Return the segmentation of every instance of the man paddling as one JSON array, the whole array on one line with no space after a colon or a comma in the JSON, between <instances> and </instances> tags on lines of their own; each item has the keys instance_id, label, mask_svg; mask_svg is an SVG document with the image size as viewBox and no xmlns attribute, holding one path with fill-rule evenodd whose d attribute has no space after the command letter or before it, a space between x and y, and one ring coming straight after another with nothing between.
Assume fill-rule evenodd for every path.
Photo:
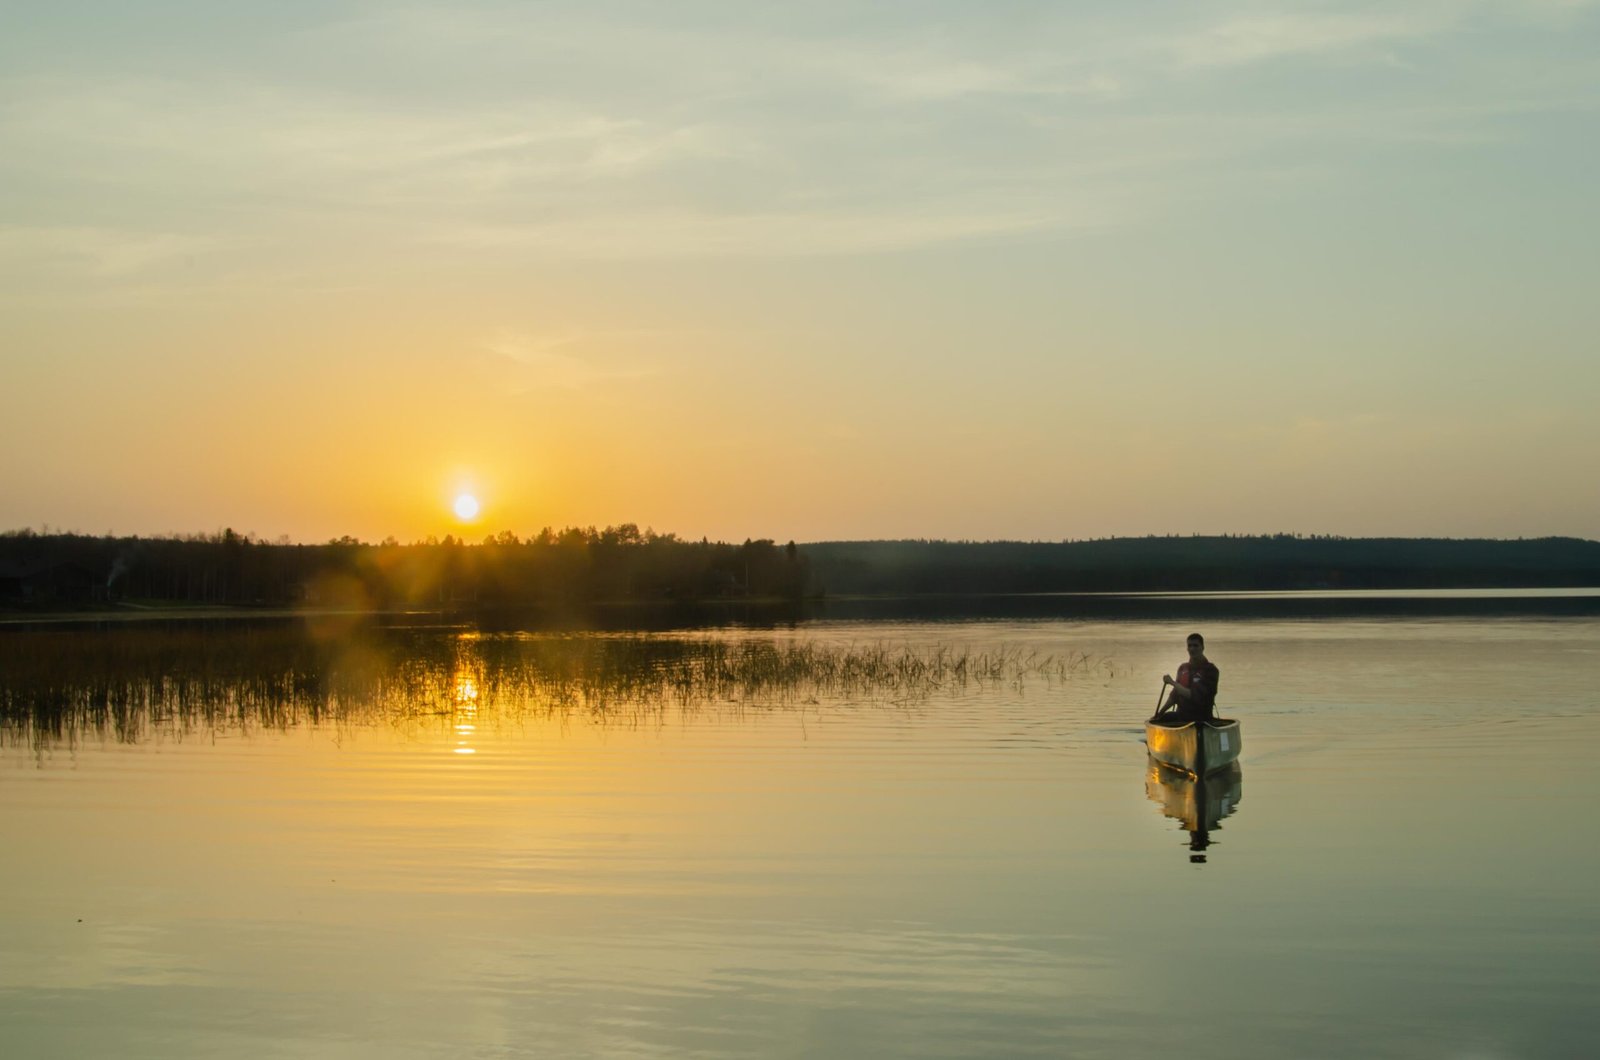
<instances>
[{"instance_id":1,"label":"man paddling","mask_svg":"<svg viewBox=\"0 0 1600 1060\"><path fill-rule=\"evenodd\" d=\"M1219 681L1219 669L1204 655L1204 638L1197 632L1187 638L1188 661L1180 666L1176 678L1169 674L1164 676L1162 685L1171 687L1171 691L1155 716L1163 723L1184 724L1193 721L1210 721L1215 719L1214 707Z\"/></svg>"}]
</instances>

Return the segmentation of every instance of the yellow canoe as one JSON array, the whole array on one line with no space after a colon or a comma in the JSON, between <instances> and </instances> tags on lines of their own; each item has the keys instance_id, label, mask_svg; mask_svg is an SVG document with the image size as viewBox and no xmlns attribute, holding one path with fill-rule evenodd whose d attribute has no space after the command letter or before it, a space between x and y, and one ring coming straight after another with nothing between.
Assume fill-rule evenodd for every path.
<instances>
[{"instance_id":1,"label":"yellow canoe","mask_svg":"<svg viewBox=\"0 0 1600 1060\"><path fill-rule=\"evenodd\" d=\"M1213 722L1191 722L1180 725L1169 725L1153 720L1146 722L1146 741L1150 756L1162 763L1195 776L1205 776L1224 769L1237 760L1242 744L1239 721L1220 718Z\"/></svg>"}]
</instances>

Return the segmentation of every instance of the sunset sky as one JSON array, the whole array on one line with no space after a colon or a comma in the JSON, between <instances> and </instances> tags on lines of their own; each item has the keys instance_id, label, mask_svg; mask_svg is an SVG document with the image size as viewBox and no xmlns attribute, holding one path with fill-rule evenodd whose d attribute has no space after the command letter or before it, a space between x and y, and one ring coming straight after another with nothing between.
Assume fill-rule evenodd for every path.
<instances>
[{"instance_id":1,"label":"sunset sky","mask_svg":"<svg viewBox=\"0 0 1600 1060\"><path fill-rule=\"evenodd\" d=\"M1584 2L915 4L555 3L66 3L10 7L0 52L0 526L143 534L232 528L269 538L400 537L631 522L696 538L1063 538L1178 531L1600 538L1600 5ZM466 529L451 506L466 491L483 509Z\"/></svg>"}]
</instances>

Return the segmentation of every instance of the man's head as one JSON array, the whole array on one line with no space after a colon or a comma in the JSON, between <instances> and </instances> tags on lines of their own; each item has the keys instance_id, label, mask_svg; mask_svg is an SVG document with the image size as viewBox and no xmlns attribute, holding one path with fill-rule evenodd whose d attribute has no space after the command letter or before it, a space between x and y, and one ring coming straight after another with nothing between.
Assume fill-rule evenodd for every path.
<instances>
[{"instance_id":1,"label":"man's head","mask_svg":"<svg viewBox=\"0 0 1600 1060\"><path fill-rule=\"evenodd\" d=\"M1187 649L1191 658L1197 660L1203 657L1204 653L1204 639L1202 635L1198 633L1191 633L1187 639Z\"/></svg>"}]
</instances>

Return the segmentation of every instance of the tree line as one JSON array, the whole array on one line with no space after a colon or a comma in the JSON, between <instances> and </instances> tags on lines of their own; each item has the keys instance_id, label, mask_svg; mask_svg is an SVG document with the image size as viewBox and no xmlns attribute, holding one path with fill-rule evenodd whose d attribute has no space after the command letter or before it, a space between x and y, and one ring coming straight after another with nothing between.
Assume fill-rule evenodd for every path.
<instances>
[{"instance_id":1,"label":"tree line","mask_svg":"<svg viewBox=\"0 0 1600 1060\"><path fill-rule=\"evenodd\" d=\"M373 545L347 536L319 544L269 542L228 529L212 534L160 537L95 536L22 530L0 534L0 602L146 601L238 605L303 605L337 607L420 608L474 604L693 599L728 597L797 598L809 583L808 560L792 542L783 547L768 538L737 543L686 540L625 524L619 526L548 528L525 539L506 531L472 545L451 535L403 545L392 538Z\"/></svg>"},{"instance_id":2,"label":"tree line","mask_svg":"<svg viewBox=\"0 0 1600 1060\"><path fill-rule=\"evenodd\" d=\"M1600 541L1558 537L1518 540L1410 538L1358 538L1280 533L1264 535L1130 537L1058 542L839 541L806 544L817 588L831 595L897 595L1066 592L1130 592L1497 588L1600 586Z\"/></svg>"},{"instance_id":3,"label":"tree line","mask_svg":"<svg viewBox=\"0 0 1600 1060\"><path fill-rule=\"evenodd\" d=\"M1055 542L849 541L778 545L770 538L733 543L690 540L626 525L546 529L525 539L507 531L471 544L452 536L403 544L391 538L373 545L347 536L319 544L268 542L232 531L170 537L115 537L18 530L0 534L0 605L143 601L205 604L425 609L469 605L685 600L728 598L797 599L809 596L897 596L1032 593L1494 588L1600 586L1600 542L1557 537L1522 540L1363 538L1293 534L1124 538Z\"/></svg>"}]
</instances>

